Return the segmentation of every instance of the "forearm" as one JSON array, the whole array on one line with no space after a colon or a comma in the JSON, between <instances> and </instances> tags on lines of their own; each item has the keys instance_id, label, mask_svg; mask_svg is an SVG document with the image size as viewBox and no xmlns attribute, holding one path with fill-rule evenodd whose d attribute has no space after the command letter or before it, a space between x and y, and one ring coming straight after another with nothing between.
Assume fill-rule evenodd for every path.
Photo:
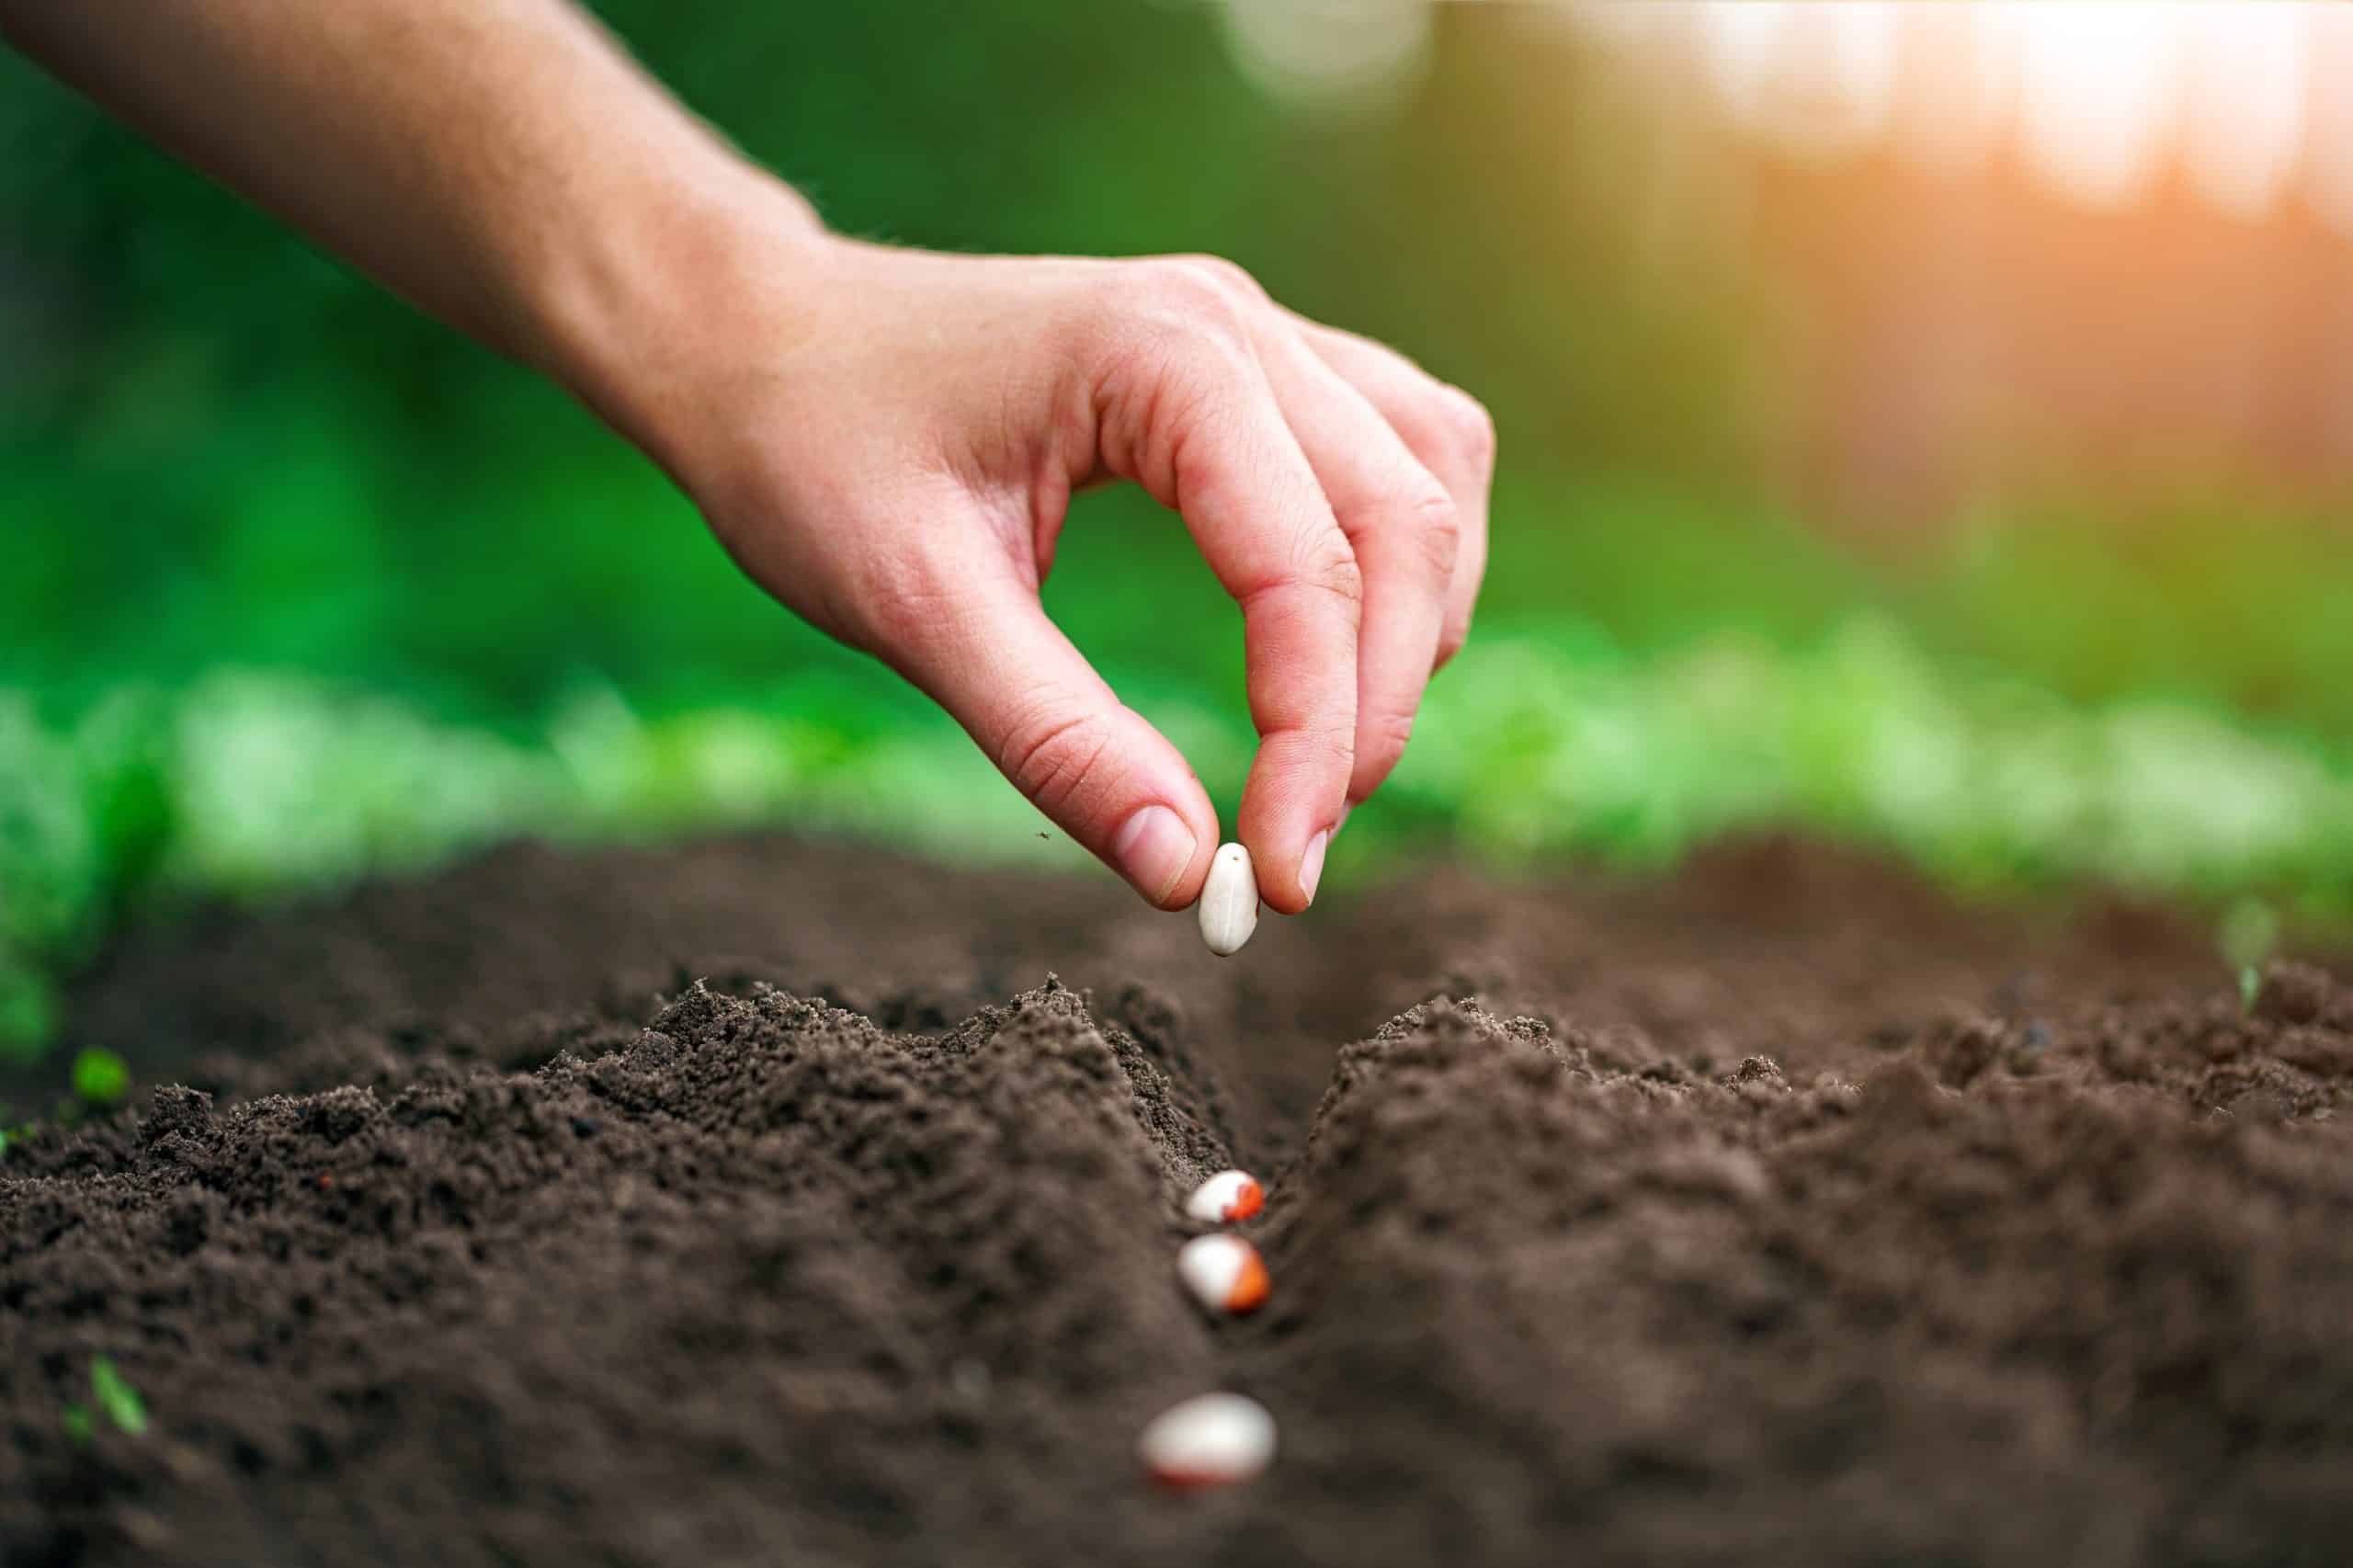
<instances>
[{"instance_id":1,"label":"forearm","mask_svg":"<svg viewBox=\"0 0 2353 1568\"><path fill-rule=\"evenodd\" d=\"M814 216L782 187L745 164L624 56L593 20L561 0L0 0L0 28L30 56L172 150L299 227L417 305L504 352L554 373L608 412L620 371L609 362L671 330L661 311L699 270L734 266L763 233L782 241L814 231Z\"/></svg>"}]
</instances>

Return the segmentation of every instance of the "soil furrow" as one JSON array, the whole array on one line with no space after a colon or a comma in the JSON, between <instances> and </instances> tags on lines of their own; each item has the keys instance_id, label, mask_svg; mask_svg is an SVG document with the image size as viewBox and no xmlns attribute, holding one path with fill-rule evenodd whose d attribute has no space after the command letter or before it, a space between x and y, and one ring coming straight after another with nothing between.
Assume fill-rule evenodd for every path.
<instances>
[{"instance_id":1,"label":"soil furrow","mask_svg":"<svg viewBox=\"0 0 2353 1568\"><path fill-rule=\"evenodd\" d=\"M2326 1562L2353 1530L2353 1161L2339 1102L2353 1084L2353 994L2325 967L2275 965L2250 1012L2193 923L2120 905L1971 910L1871 861L1783 842L1724 849L1666 881L1498 884L1444 870L1265 931L1233 961L1098 881L948 872L857 848L764 840L572 858L529 848L280 915L203 921L130 937L81 989L77 1037L122 1048L160 1087L121 1119L21 1140L0 1166L0 1560L56 1562ZM1171 1498L1142 1483L1131 1440L1157 1409L1213 1386L1258 1397L1281 1425L1276 1466L1246 1487ZM1184 1193L1228 1162L1270 1178L1268 1210L1247 1227L1273 1269L1274 1297L1252 1318L1211 1323L1173 1277ZM142 1392L150 1429L67 1429L100 1356Z\"/></svg>"}]
</instances>

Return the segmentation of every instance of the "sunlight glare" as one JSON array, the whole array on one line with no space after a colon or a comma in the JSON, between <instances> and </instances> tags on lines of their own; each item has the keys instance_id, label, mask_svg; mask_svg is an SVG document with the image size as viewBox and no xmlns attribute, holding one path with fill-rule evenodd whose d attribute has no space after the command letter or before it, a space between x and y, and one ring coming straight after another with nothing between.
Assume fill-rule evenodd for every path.
<instances>
[{"instance_id":1,"label":"sunlight glare","mask_svg":"<svg viewBox=\"0 0 2353 1568\"><path fill-rule=\"evenodd\" d=\"M1793 153L1823 156L1856 150L1881 135L1888 122L1895 84L1902 6L1881 0L1836 6L1796 5L1781 0L1721 0L1703 8L1711 72L1735 116Z\"/></svg>"},{"instance_id":2,"label":"sunlight glare","mask_svg":"<svg viewBox=\"0 0 2353 1568\"><path fill-rule=\"evenodd\" d=\"M2002 6L2019 15L2021 24L2020 142L2036 170L2060 189L2089 205L2120 207L2145 192L2158 171L2180 100L2186 18L2166 6L2112 5L2086 0Z\"/></svg>"},{"instance_id":3,"label":"sunlight glare","mask_svg":"<svg viewBox=\"0 0 2353 1568\"><path fill-rule=\"evenodd\" d=\"M2218 209L2246 221L2259 220L2270 210L2293 174L2304 136L2308 60L2312 47L2312 14L2299 6L2208 3L2185 9L2181 22L2189 39L2190 82L2186 108L2184 150L2188 171L2201 194Z\"/></svg>"},{"instance_id":4,"label":"sunlight glare","mask_svg":"<svg viewBox=\"0 0 2353 1568\"><path fill-rule=\"evenodd\" d=\"M1430 0L1228 0L1221 8L1229 46L1241 71L1270 97L1305 108L1365 110L1396 101L1417 78L1426 63L1431 38Z\"/></svg>"},{"instance_id":5,"label":"sunlight glare","mask_svg":"<svg viewBox=\"0 0 2353 1568\"><path fill-rule=\"evenodd\" d=\"M1994 0L1963 7L1869 4L1832 6L1727 1L1694 6L1708 77L1733 119L1752 133L1794 153L1850 153L1886 136L1919 165L1949 173L1978 167L1993 145L2011 143L2034 178L2083 203L2118 208L2145 194L2175 157L2196 193L2220 210L2252 221L2272 210L2304 167L2313 120L2329 117L2330 104L2310 87L2323 35L2343 17L2310 6L2228 0L2186 5L2070 0ZM2326 147L2313 145L2313 162L2331 162Z\"/></svg>"}]
</instances>

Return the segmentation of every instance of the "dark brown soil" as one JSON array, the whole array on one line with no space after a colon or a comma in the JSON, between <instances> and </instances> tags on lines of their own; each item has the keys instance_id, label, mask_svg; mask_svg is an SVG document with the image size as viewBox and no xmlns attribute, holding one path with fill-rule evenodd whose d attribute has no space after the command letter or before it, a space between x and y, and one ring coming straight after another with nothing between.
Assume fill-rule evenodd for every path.
<instances>
[{"instance_id":1,"label":"dark brown soil","mask_svg":"<svg viewBox=\"0 0 2353 1568\"><path fill-rule=\"evenodd\" d=\"M131 1118L18 1142L0 1166L0 1560L7 1563L731 1562L2339 1563L2353 1547L2352 993L2318 968L2276 968L2250 1017L2199 926L2140 910L1968 910L1878 863L1779 842L1719 851L1668 881L1503 885L1441 869L1267 926L1232 961L1104 881L955 873L865 850L768 840L574 857L529 848L268 919L213 918L134 938L82 989L75 1040L122 1049L154 1089ZM1276 1295L1254 1319L1213 1324L1180 1295L1171 1267L1186 1188L1229 1161L1273 1178L1260 1240ZM1133 1436L1165 1404L1217 1386L1252 1392L1276 1415L1282 1451L1266 1477L1222 1494L1159 1495L1137 1473ZM67 1431L101 1356L145 1396L150 1430Z\"/></svg>"}]
</instances>

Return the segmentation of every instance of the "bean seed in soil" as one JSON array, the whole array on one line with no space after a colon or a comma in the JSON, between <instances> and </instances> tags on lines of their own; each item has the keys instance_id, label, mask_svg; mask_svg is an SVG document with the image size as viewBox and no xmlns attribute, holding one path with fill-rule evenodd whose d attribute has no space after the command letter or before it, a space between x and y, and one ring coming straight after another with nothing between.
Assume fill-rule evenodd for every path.
<instances>
[{"instance_id":1,"label":"bean seed in soil","mask_svg":"<svg viewBox=\"0 0 2353 1568\"><path fill-rule=\"evenodd\" d=\"M1147 1424L1139 1439L1139 1453L1149 1474L1162 1485L1179 1490L1194 1490L1248 1480L1265 1470L1276 1450L1276 1427L1271 1415L1253 1399L1229 1392L1211 1392L1183 1401Z\"/></svg>"},{"instance_id":2,"label":"bean seed in soil","mask_svg":"<svg viewBox=\"0 0 2353 1568\"><path fill-rule=\"evenodd\" d=\"M1255 1311L1267 1301L1271 1287L1268 1273L1256 1248L1240 1237L1220 1233L1193 1237L1179 1249L1176 1267L1181 1280L1206 1309L1214 1313L1244 1314Z\"/></svg>"},{"instance_id":3,"label":"bean seed in soil","mask_svg":"<svg viewBox=\"0 0 2353 1568\"><path fill-rule=\"evenodd\" d=\"M1259 1211L1264 1203L1264 1190L1256 1178L1243 1171L1228 1169L1212 1176L1197 1187L1186 1202L1186 1211L1189 1218L1207 1223L1227 1222L1249 1219Z\"/></svg>"}]
</instances>

